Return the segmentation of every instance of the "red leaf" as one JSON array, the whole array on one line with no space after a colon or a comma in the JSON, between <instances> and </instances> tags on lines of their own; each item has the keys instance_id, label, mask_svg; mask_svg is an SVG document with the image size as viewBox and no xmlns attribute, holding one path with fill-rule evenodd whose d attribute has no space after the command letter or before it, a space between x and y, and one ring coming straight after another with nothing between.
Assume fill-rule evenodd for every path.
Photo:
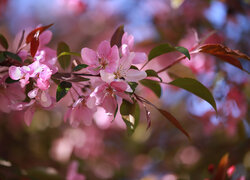
<instances>
[{"instance_id":1,"label":"red leaf","mask_svg":"<svg viewBox=\"0 0 250 180\"><path fill-rule=\"evenodd\" d=\"M243 53L237 50L233 50L227 47L220 44L208 44L204 45L199 48L199 52L202 52L210 54L215 56L228 63L241 69L243 69L241 64L238 58L242 58L250 61L250 57Z\"/></svg>"},{"instance_id":2,"label":"red leaf","mask_svg":"<svg viewBox=\"0 0 250 180\"><path fill-rule=\"evenodd\" d=\"M228 165L228 159L229 155L228 153L224 155L221 159L218 166L215 176L213 180L225 180L226 176L226 173Z\"/></svg>"},{"instance_id":3,"label":"red leaf","mask_svg":"<svg viewBox=\"0 0 250 180\"><path fill-rule=\"evenodd\" d=\"M190 141L191 139L189 135L186 131L177 120L173 115L166 111L161 109L158 109L162 115L168 119L173 125L181 131L187 136Z\"/></svg>"},{"instance_id":4,"label":"red leaf","mask_svg":"<svg viewBox=\"0 0 250 180\"><path fill-rule=\"evenodd\" d=\"M32 56L33 57L34 57L38 49L39 45L39 36L38 38L39 34L38 36L34 35L36 36L32 38L30 46L30 52Z\"/></svg>"},{"instance_id":5,"label":"red leaf","mask_svg":"<svg viewBox=\"0 0 250 180\"><path fill-rule=\"evenodd\" d=\"M50 25L39 27L35 29L28 34L26 38L26 42L27 44L31 42L35 35L38 33L38 35L39 37L42 33L43 32L53 25L54 24L50 24Z\"/></svg>"},{"instance_id":6,"label":"red leaf","mask_svg":"<svg viewBox=\"0 0 250 180\"><path fill-rule=\"evenodd\" d=\"M26 43L29 44L27 43L31 43L30 46L30 52L32 56L33 57L34 57L38 49L39 45L39 36L46 30L54 24L50 24L50 25L40 27L35 29L29 33L26 39Z\"/></svg>"},{"instance_id":7,"label":"red leaf","mask_svg":"<svg viewBox=\"0 0 250 180\"><path fill-rule=\"evenodd\" d=\"M119 26L114 33L111 39L110 46L111 44L111 47L115 45L117 45L119 48L122 44L121 40L122 42L122 37L124 33L124 26L122 25L123 26Z\"/></svg>"}]
</instances>

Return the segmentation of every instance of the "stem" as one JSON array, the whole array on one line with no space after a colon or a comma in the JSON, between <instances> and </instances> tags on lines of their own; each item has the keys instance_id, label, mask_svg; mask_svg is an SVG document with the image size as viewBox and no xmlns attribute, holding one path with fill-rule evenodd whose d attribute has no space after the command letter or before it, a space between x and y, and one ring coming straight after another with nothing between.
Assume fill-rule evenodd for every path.
<instances>
[{"instance_id":1,"label":"stem","mask_svg":"<svg viewBox=\"0 0 250 180\"><path fill-rule=\"evenodd\" d=\"M73 75L78 76L85 76L96 77L100 77L100 74L96 75L83 73L72 73ZM70 74L70 73L69 72L69 74Z\"/></svg>"},{"instance_id":2,"label":"stem","mask_svg":"<svg viewBox=\"0 0 250 180\"><path fill-rule=\"evenodd\" d=\"M157 74L162 72L166 70L174 65L178 63L182 60L186 58L186 56L181 56L181 57L176 60L176 61L169 65L158 71L157 70Z\"/></svg>"}]
</instances>

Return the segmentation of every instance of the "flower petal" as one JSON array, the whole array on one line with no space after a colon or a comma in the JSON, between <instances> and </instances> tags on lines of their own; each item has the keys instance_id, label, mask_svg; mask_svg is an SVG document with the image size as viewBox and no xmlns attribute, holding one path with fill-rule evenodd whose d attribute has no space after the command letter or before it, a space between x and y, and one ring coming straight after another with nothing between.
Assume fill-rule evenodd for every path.
<instances>
[{"instance_id":1,"label":"flower petal","mask_svg":"<svg viewBox=\"0 0 250 180\"><path fill-rule=\"evenodd\" d=\"M144 61L148 61L146 60L148 59L146 54L142 52L138 52L134 54L136 55L135 56L132 61L132 64L140 64L146 62Z\"/></svg>"},{"instance_id":2,"label":"flower petal","mask_svg":"<svg viewBox=\"0 0 250 180\"><path fill-rule=\"evenodd\" d=\"M122 44L127 44L130 50L132 50L134 43L134 38L131 34L130 36L126 31L123 35L122 40Z\"/></svg>"},{"instance_id":3,"label":"flower petal","mask_svg":"<svg viewBox=\"0 0 250 180\"><path fill-rule=\"evenodd\" d=\"M91 49L87 48L83 48L81 51L81 56L84 63L88 65L98 65L99 61L98 63L98 58L96 52Z\"/></svg>"},{"instance_id":4,"label":"flower petal","mask_svg":"<svg viewBox=\"0 0 250 180\"><path fill-rule=\"evenodd\" d=\"M106 41L102 41L99 45L97 49L97 54L99 58L103 58L107 59L111 51L110 42L109 42L105 40Z\"/></svg>"},{"instance_id":5,"label":"flower petal","mask_svg":"<svg viewBox=\"0 0 250 180\"><path fill-rule=\"evenodd\" d=\"M21 69L20 67L15 66L11 66L9 69L9 74L10 78L14 80L18 80L22 78L24 74Z\"/></svg>"},{"instance_id":6,"label":"flower petal","mask_svg":"<svg viewBox=\"0 0 250 180\"><path fill-rule=\"evenodd\" d=\"M138 82L138 81L143 79L147 77L147 75L145 71L141 71L134 69L129 69L127 72L125 79L129 82Z\"/></svg>"},{"instance_id":7,"label":"flower petal","mask_svg":"<svg viewBox=\"0 0 250 180\"><path fill-rule=\"evenodd\" d=\"M30 126L31 123L35 112L35 108L32 106L30 107L25 111L24 116L24 120L27 126Z\"/></svg>"},{"instance_id":8,"label":"flower petal","mask_svg":"<svg viewBox=\"0 0 250 180\"><path fill-rule=\"evenodd\" d=\"M115 75L112 73L104 72L106 71L102 70L100 71L101 79L105 82L110 83L111 82L115 79Z\"/></svg>"}]
</instances>

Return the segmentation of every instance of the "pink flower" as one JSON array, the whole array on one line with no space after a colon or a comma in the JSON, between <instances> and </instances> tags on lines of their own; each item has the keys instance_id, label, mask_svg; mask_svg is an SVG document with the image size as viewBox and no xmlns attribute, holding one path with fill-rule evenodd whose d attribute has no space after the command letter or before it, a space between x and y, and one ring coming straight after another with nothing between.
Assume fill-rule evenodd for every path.
<instances>
[{"instance_id":1,"label":"pink flower","mask_svg":"<svg viewBox=\"0 0 250 180\"><path fill-rule=\"evenodd\" d=\"M69 166L67 173L66 180L85 180L85 176L81 174L80 174L76 171L78 171L78 165L77 161L73 161Z\"/></svg>"},{"instance_id":2,"label":"pink flower","mask_svg":"<svg viewBox=\"0 0 250 180\"><path fill-rule=\"evenodd\" d=\"M45 90L49 88L49 81L52 74L52 72L48 66L44 64L42 64L38 61L36 61L31 64L27 66L18 67L16 66L11 66L9 69L9 75L11 79L16 80L20 80L21 86L21 87L25 87L29 82L29 78L33 78L35 79L37 83L36 82L37 87L41 89L41 90Z\"/></svg>"},{"instance_id":3,"label":"pink flower","mask_svg":"<svg viewBox=\"0 0 250 180\"><path fill-rule=\"evenodd\" d=\"M91 98L95 98L95 104L98 106L102 106L109 115L114 115L117 105L116 96L118 96L131 102L132 101L129 95L124 92L129 88L127 83L123 81L114 81L109 84L107 83L101 84L101 85L96 87L94 91L90 95Z\"/></svg>"},{"instance_id":4,"label":"pink flower","mask_svg":"<svg viewBox=\"0 0 250 180\"><path fill-rule=\"evenodd\" d=\"M35 88L29 92L28 95L28 97L32 100L28 103L24 103L23 106L29 108L25 111L24 116L24 120L27 126L28 124L28 127L31 123L33 118L33 116L37 107L41 107L45 109L49 109L53 107L55 103L55 99L51 97L47 90L40 90L39 88Z\"/></svg>"},{"instance_id":5,"label":"pink flower","mask_svg":"<svg viewBox=\"0 0 250 180\"><path fill-rule=\"evenodd\" d=\"M80 126L79 125L80 123L84 123L85 125L89 125L92 123L92 119L93 115L96 110L96 109L94 105L93 98L87 98L89 99L83 98L79 98L72 106L67 112L65 115L64 120L65 122L68 118L69 119L69 123L74 127Z\"/></svg>"},{"instance_id":6,"label":"pink flower","mask_svg":"<svg viewBox=\"0 0 250 180\"><path fill-rule=\"evenodd\" d=\"M121 53L122 51L123 56L129 56L130 52L132 52L132 51L134 44L134 38L131 34L130 36L126 31L123 35L122 40ZM131 61L132 64L140 64L145 62L146 60L147 62L147 55L145 53L141 52L133 52L135 53L133 59Z\"/></svg>"},{"instance_id":7,"label":"pink flower","mask_svg":"<svg viewBox=\"0 0 250 180\"><path fill-rule=\"evenodd\" d=\"M119 53L118 48L116 45L111 48L110 43L107 41L102 41L99 45L96 52L93 50L88 48L84 48L81 50L81 54L83 62L84 63L88 65L89 65L88 70L93 74L98 74L100 70L104 70L107 72L111 73L115 71L119 58Z\"/></svg>"},{"instance_id":8,"label":"pink flower","mask_svg":"<svg viewBox=\"0 0 250 180\"><path fill-rule=\"evenodd\" d=\"M5 78L1 78L0 81L0 111L7 113L8 113L12 110L22 110L21 102L22 104L22 102L25 98L24 90L16 83L10 84L4 84Z\"/></svg>"},{"instance_id":9,"label":"pink flower","mask_svg":"<svg viewBox=\"0 0 250 180\"><path fill-rule=\"evenodd\" d=\"M123 78L128 82L137 82L147 77L147 75L145 71L141 71L134 69L130 69L133 60L135 56L135 54L136 53L132 52L127 55L128 56L123 56L119 61L118 67L117 68L114 73L110 73L103 71L100 72L102 80L109 83L115 80L116 79L123 79Z\"/></svg>"}]
</instances>

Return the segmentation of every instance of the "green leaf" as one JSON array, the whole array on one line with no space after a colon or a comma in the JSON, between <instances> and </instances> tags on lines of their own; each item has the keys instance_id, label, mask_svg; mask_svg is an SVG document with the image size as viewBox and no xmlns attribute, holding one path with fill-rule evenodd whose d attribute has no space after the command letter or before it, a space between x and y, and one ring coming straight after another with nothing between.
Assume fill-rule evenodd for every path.
<instances>
[{"instance_id":1,"label":"green leaf","mask_svg":"<svg viewBox=\"0 0 250 180\"><path fill-rule=\"evenodd\" d=\"M165 54L171 52L178 51L183 54L189 59L190 59L190 55L188 50L186 48L182 47L174 47L167 43L166 44L162 44L158 46L157 46L151 50L148 56L148 60L150 61L154 58L163 54Z\"/></svg>"},{"instance_id":2,"label":"green leaf","mask_svg":"<svg viewBox=\"0 0 250 180\"><path fill-rule=\"evenodd\" d=\"M68 92L72 86L73 85L69 82L63 81L58 85L56 95L56 100L57 102L61 100L59 99L62 99Z\"/></svg>"},{"instance_id":3,"label":"green leaf","mask_svg":"<svg viewBox=\"0 0 250 180\"><path fill-rule=\"evenodd\" d=\"M119 46L117 47L119 48L122 44L122 37L124 33L124 25L120 26L119 26L114 33L111 39L110 43L111 47L115 45Z\"/></svg>"},{"instance_id":4,"label":"green leaf","mask_svg":"<svg viewBox=\"0 0 250 180\"><path fill-rule=\"evenodd\" d=\"M198 81L194 79L190 78L179 78L169 83L170 84L186 90L192 93L206 101L214 108L217 113L216 103L213 96L209 90L202 84Z\"/></svg>"},{"instance_id":5,"label":"green leaf","mask_svg":"<svg viewBox=\"0 0 250 180\"><path fill-rule=\"evenodd\" d=\"M19 62L22 62L22 60L18 55L11 52L5 51L3 52L5 57L8 57Z\"/></svg>"},{"instance_id":6,"label":"green leaf","mask_svg":"<svg viewBox=\"0 0 250 180\"><path fill-rule=\"evenodd\" d=\"M78 65L73 68L73 71L78 71L84 68L88 67L88 65L84 64L80 64Z\"/></svg>"},{"instance_id":7,"label":"green leaf","mask_svg":"<svg viewBox=\"0 0 250 180\"><path fill-rule=\"evenodd\" d=\"M135 66L133 65L129 68L131 69L140 70Z\"/></svg>"},{"instance_id":8,"label":"green leaf","mask_svg":"<svg viewBox=\"0 0 250 180\"><path fill-rule=\"evenodd\" d=\"M81 54L76 52L63 52L59 54L57 58L58 58L62 56L70 56L71 55L81 57Z\"/></svg>"},{"instance_id":9,"label":"green leaf","mask_svg":"<svg viewBox=\"0 0 250 180\"><path fill-rule=\"evenodd\" d=\"M0 44L1 44L3 48L7 50L9 46L6 38L1 34L0 35Z\"/></svg>"},{"instance_id":10,"label":"green leaf","mask_svg":"<svg viewBox=\"0 0 250 180\"><path fill-rule=\"evenodd\" d=\"M134 82L128 82L128 83L130 87L133 91L133 93L138 85L138 83Z\"/></svg>"},{"instance_id":11,"label":"green leaf","mask_svg":"<svg viewBox=\"0 0 250 180\"><path fill-rule=\"evenodd\" d=\"M147 71L146 69L147 77L156 77L162 82L161 76L160 78L157 73L157 72L151 69L148 69Z\"/></svg>"},{"instance_id":12,"label":"green leaf","mask_svg":"<svg viewBox=\"0 0 250 180\"><path fill-rule=\"evenodd\" d=\"M190 141L190 137L189 135L186 131L177 120L173 115L166 111L161 109L158 109L159 112L165 117L177 128L185 134L188 138Z\"/></svg>"},{"instance_id":13,"label":"green leaf","mask_svg":"<svg viewBox=\"0 0 250 180\"><path fill-rule=\"evenodd\" d=\"M179 78L191 78L195 79L196 78L195 75L190 68L180 63L178 63L167 69L167 72L170 77L174 79Z\"/></svg>"},{"instance_id":14,"label":"green leaf","mask_svg":"<svg viewBox=\"0 0 250 180\"><path fill-rule=\"evenodd\" d=\"M160 98L161 94L161 87L159 83L159 82L152 80L148 79L144 79L140 81L139 81L142 85L147 87L153 91L154 92L156 96Z\"/></svg>"},{"instance_id":15,"label":"green leaf","mask_svg":"<svg viewBox=\"0 0 250 180\"><path fill-rule=\"evenodd\" d=\"M67 55L61 55L61 53L63 53L70 52L70 48L69 47L66 43L62 42L61 41L58 45L57 49L57 53L58 59L60 66L65 70L68 66L69 68L70 62L70 55L66 54Z\"/></svg>"},{"instance_id":16,"label":"green leaf","mask_svg":"<svg viewBox=\"0 0 250 180\"><path fill-rule=\"evenodd\" d=\"M20 81L18 80L14 80L9 77L7 79L6 77L5 83L9 84L14 83Z\"/></svg>"},{"instance_id":17,"label":"green leaf","mask_svg":"<svg viewBox=\"0 0 250 180\"><path fill-rule=\"evenodd\" d=\"M127 127L127 131L129 135L132 135L136 128L138 124L140 117L140 108L137 102L135 100L134 104L132 104L129 102L125 100L124 99L120 107L120 111L122 118L125 123Z\"/></svg>"},{"instance_id":18,"label":"green leaf","mask_svg":"<svg viewBox=\"0 0 250 180\"><path fill-rule=\"evenodd\" d=\"M4 55L4 52L0 52L0 63L4 62L6 58Z\"/></svg>"}]
</instances>

